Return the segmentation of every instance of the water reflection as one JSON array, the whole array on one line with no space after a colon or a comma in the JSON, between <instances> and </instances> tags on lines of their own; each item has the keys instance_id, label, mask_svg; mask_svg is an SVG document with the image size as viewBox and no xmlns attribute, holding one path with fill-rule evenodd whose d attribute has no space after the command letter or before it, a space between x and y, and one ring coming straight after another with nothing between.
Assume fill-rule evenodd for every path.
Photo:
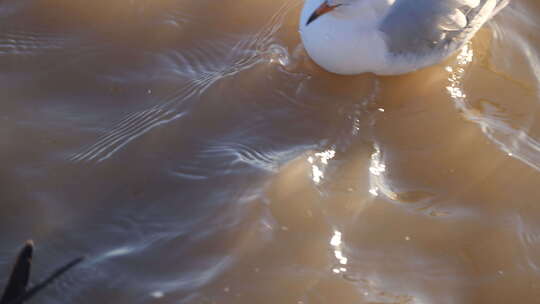
<instances>
[{"instance_id":1,"label":"water reflection","mask_svg":"<svg viewBox=\"0 0 540 304\"><path fill-rule=\"evenodd\" d=\"M396 199L396 195L391 191L389 189L384 179L384 174L386 170L386 166L383 162L381 158L381 152L380 148L376 146L375 151L371 156L371 163L369 168L370 176L370 187L369 191L372 195L377 196L379 195L379 192L381 192L385 195L391 199Z\"/></svg>"},{"instance_id":2,"label":"water reflection","mask_svg":"<svg viewBox=\"0 0 540 304\"><path fill-rule=\"evenodd\" d=\"M313 156L308 156L307 160L312 166L312 179L315 184L320 184L324 177L324 172L325 168L328 164L328 161L334 158L336 151L331 149L323 152L319 152L314 154Z\"/></svg>"},{"instance_id":3,"label":"water reflection","mask_svg":"<svg viewBox=\"0 0 540 304\"><path fill-rule=\"evenodd\" d=\"M474 51L470 44L463 48L457 57L456 66L447 66L450 84L447 88L457 107L467 119L478 124L484 134L495 143L509 156L517 158L535 169L540 170L540 160L537 155L540 150L540 144L534 135L536 122L534 114L538 112L537 89L532 89L531 92L526 92L524 96L512 96L510 100L497 100L498 98L483 99L472 102L465 92L465 77L470 77L467 73L467 66L474 60ZM531 86L537 86L540 80L538 55L530 49L531 47L521 35L510 28L503 28L495 25L494 38L500 40L499 45L494 45L494 52L500 52L503 48L502 43L510 43L517 47L511 58L516 62L520 56L527 61L527 69L531 71L533 78L528 80L518 79L510 79L504 75L512 71L508 64L513 64L508 62L510 54L502 54L492 59L495 63L502 62L498 68L490 66L489 69L495 70L506 81L513 82L529 91ZM519 22L528 26L537 27L523 11L525 7L517 6L504 17L513 20L509 22ZM533 115L512 119L507 102L526 103L532 98L527 107L527 111Z\"/></svg>"},{"instance_id":4,"label":"water reflection","mask_svg":"<svg viewBox=\"0 0 540 304\"><path fill-rule=\"evenodd\" d=\"M348 261L347 257L345 257L343 252L342 237L342 233L336 230L330 241L330 245L334 248L334 254L340 265L339 266L332 269L334 273L338 274L346 272L348 270L344 267L346 266Z\"/></svg>"}]
</instances>

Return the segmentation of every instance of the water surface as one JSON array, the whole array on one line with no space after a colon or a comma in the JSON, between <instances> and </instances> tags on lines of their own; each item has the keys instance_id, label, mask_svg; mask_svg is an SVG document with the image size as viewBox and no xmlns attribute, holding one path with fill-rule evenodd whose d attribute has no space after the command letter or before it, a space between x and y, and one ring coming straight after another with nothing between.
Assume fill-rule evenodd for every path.
<instances>
[{"instance_id":1,"label":"water surface","mask_svg":"<svg viewBox=\"0 0 540 304\"><path fill-rule=\"evenodd\" d=\"M297 26L302 0L146 1L142 0L8 0L0 2L0 148L1 213L0 284L6 281L13 257L25 239L32 238L37 244L33 282L75 256L86 255L87 260L33 300L42 303L405 303L534 303L540 300L540 93L540 7L534 0L513 2L456 55L441 64L404 76L380 77L371 74L343 77L324 72L309 60L301 46Z\"/></svg>"}]
</instances>

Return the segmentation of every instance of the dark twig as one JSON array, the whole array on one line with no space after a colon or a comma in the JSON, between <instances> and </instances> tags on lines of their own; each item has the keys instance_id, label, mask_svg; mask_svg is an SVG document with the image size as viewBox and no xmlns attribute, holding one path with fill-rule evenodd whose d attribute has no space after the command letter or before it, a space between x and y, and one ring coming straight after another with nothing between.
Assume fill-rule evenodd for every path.
<instances>
[{"instance_id":1,"label":"dark twig","mask_svg":"<svg viewBox=\"0 0 540 304\"><path fill-rule=\"evenodd\" d=\"M26 290L28 283L30 274L33 249L33 242L29 240L19 254L8 284L0 301L0 304L21 304L33 297L40 291L46 287L69 270L84 260L84 257L80 257L59 268L48 277L28 290Z\"/></svg>"},{"instance_id":2,"label":"dark twig","mask_svg":"<svg viewBox=\"0 0 540 304\"><path fill-rule=\"evenodd\" d=\"M7 302L7 304L21 304L28 300L34 296L40 291L49 285L55 280L72 268L84 260L84 257L80 257L73 260L64 266L61 267L51 274L48 278L37 284L25 293L16 299L10 302Z\"/></svg>"},{"instance_id":3,"label":"dark twig","mask_svg":"<svg viewBox=\"0 0 540 304\"><path fill-rule=\"evenodd\" d=\"M17 299L25 294L29 279L31 268L31 263L33 252L33 241L27 241L25 245L21 250L18 256L10 277L6 288L2 297L0 301L0 304L6 304L11 302Z\"/></svg>"}]
</instances>

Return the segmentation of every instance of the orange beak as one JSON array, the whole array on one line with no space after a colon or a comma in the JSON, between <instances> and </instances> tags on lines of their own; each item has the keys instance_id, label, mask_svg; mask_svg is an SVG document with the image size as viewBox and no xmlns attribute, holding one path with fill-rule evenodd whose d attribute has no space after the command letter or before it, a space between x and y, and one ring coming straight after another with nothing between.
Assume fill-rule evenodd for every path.
<instances>
[{"instance_id":1,"label":"orange beak","mask_svg":"<svg viewBox=\"0 0 540 304\"><path fill-rule=\"evenodd\" d=\"M333 10L339 6L339 4L337 5L329 5L327 1L325 1L317 8L307 21L306 26L313 22L314 21L321 16Z\"/></svg>"}]
</instances>

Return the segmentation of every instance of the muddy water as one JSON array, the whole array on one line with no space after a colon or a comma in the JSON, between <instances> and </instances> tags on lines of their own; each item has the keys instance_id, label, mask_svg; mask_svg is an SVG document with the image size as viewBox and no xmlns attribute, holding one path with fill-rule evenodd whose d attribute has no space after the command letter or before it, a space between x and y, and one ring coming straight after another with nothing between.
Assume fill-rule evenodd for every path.
<instances>
[{"instance_id":1,"label":"muddy water","mask_svg":"<svg viewBox=\"0 0 540 304\"><path fill-rule=\"evenodd\" d=\"M516 303L540 302L540 53L540 8L535 1L515 1L477 35L461 52L440 65L399 77L358 76L345 78L322 71L305 56L296 29L301 0L148 1L10 0L0 2L0 123L1 149L0 260L1 282L6 280L12 257L25 239L32 238L38 244L34 266L34 282L74 256L87 255L87 260L34 300L43 303Z\"/></svg>"}]
</instances>

